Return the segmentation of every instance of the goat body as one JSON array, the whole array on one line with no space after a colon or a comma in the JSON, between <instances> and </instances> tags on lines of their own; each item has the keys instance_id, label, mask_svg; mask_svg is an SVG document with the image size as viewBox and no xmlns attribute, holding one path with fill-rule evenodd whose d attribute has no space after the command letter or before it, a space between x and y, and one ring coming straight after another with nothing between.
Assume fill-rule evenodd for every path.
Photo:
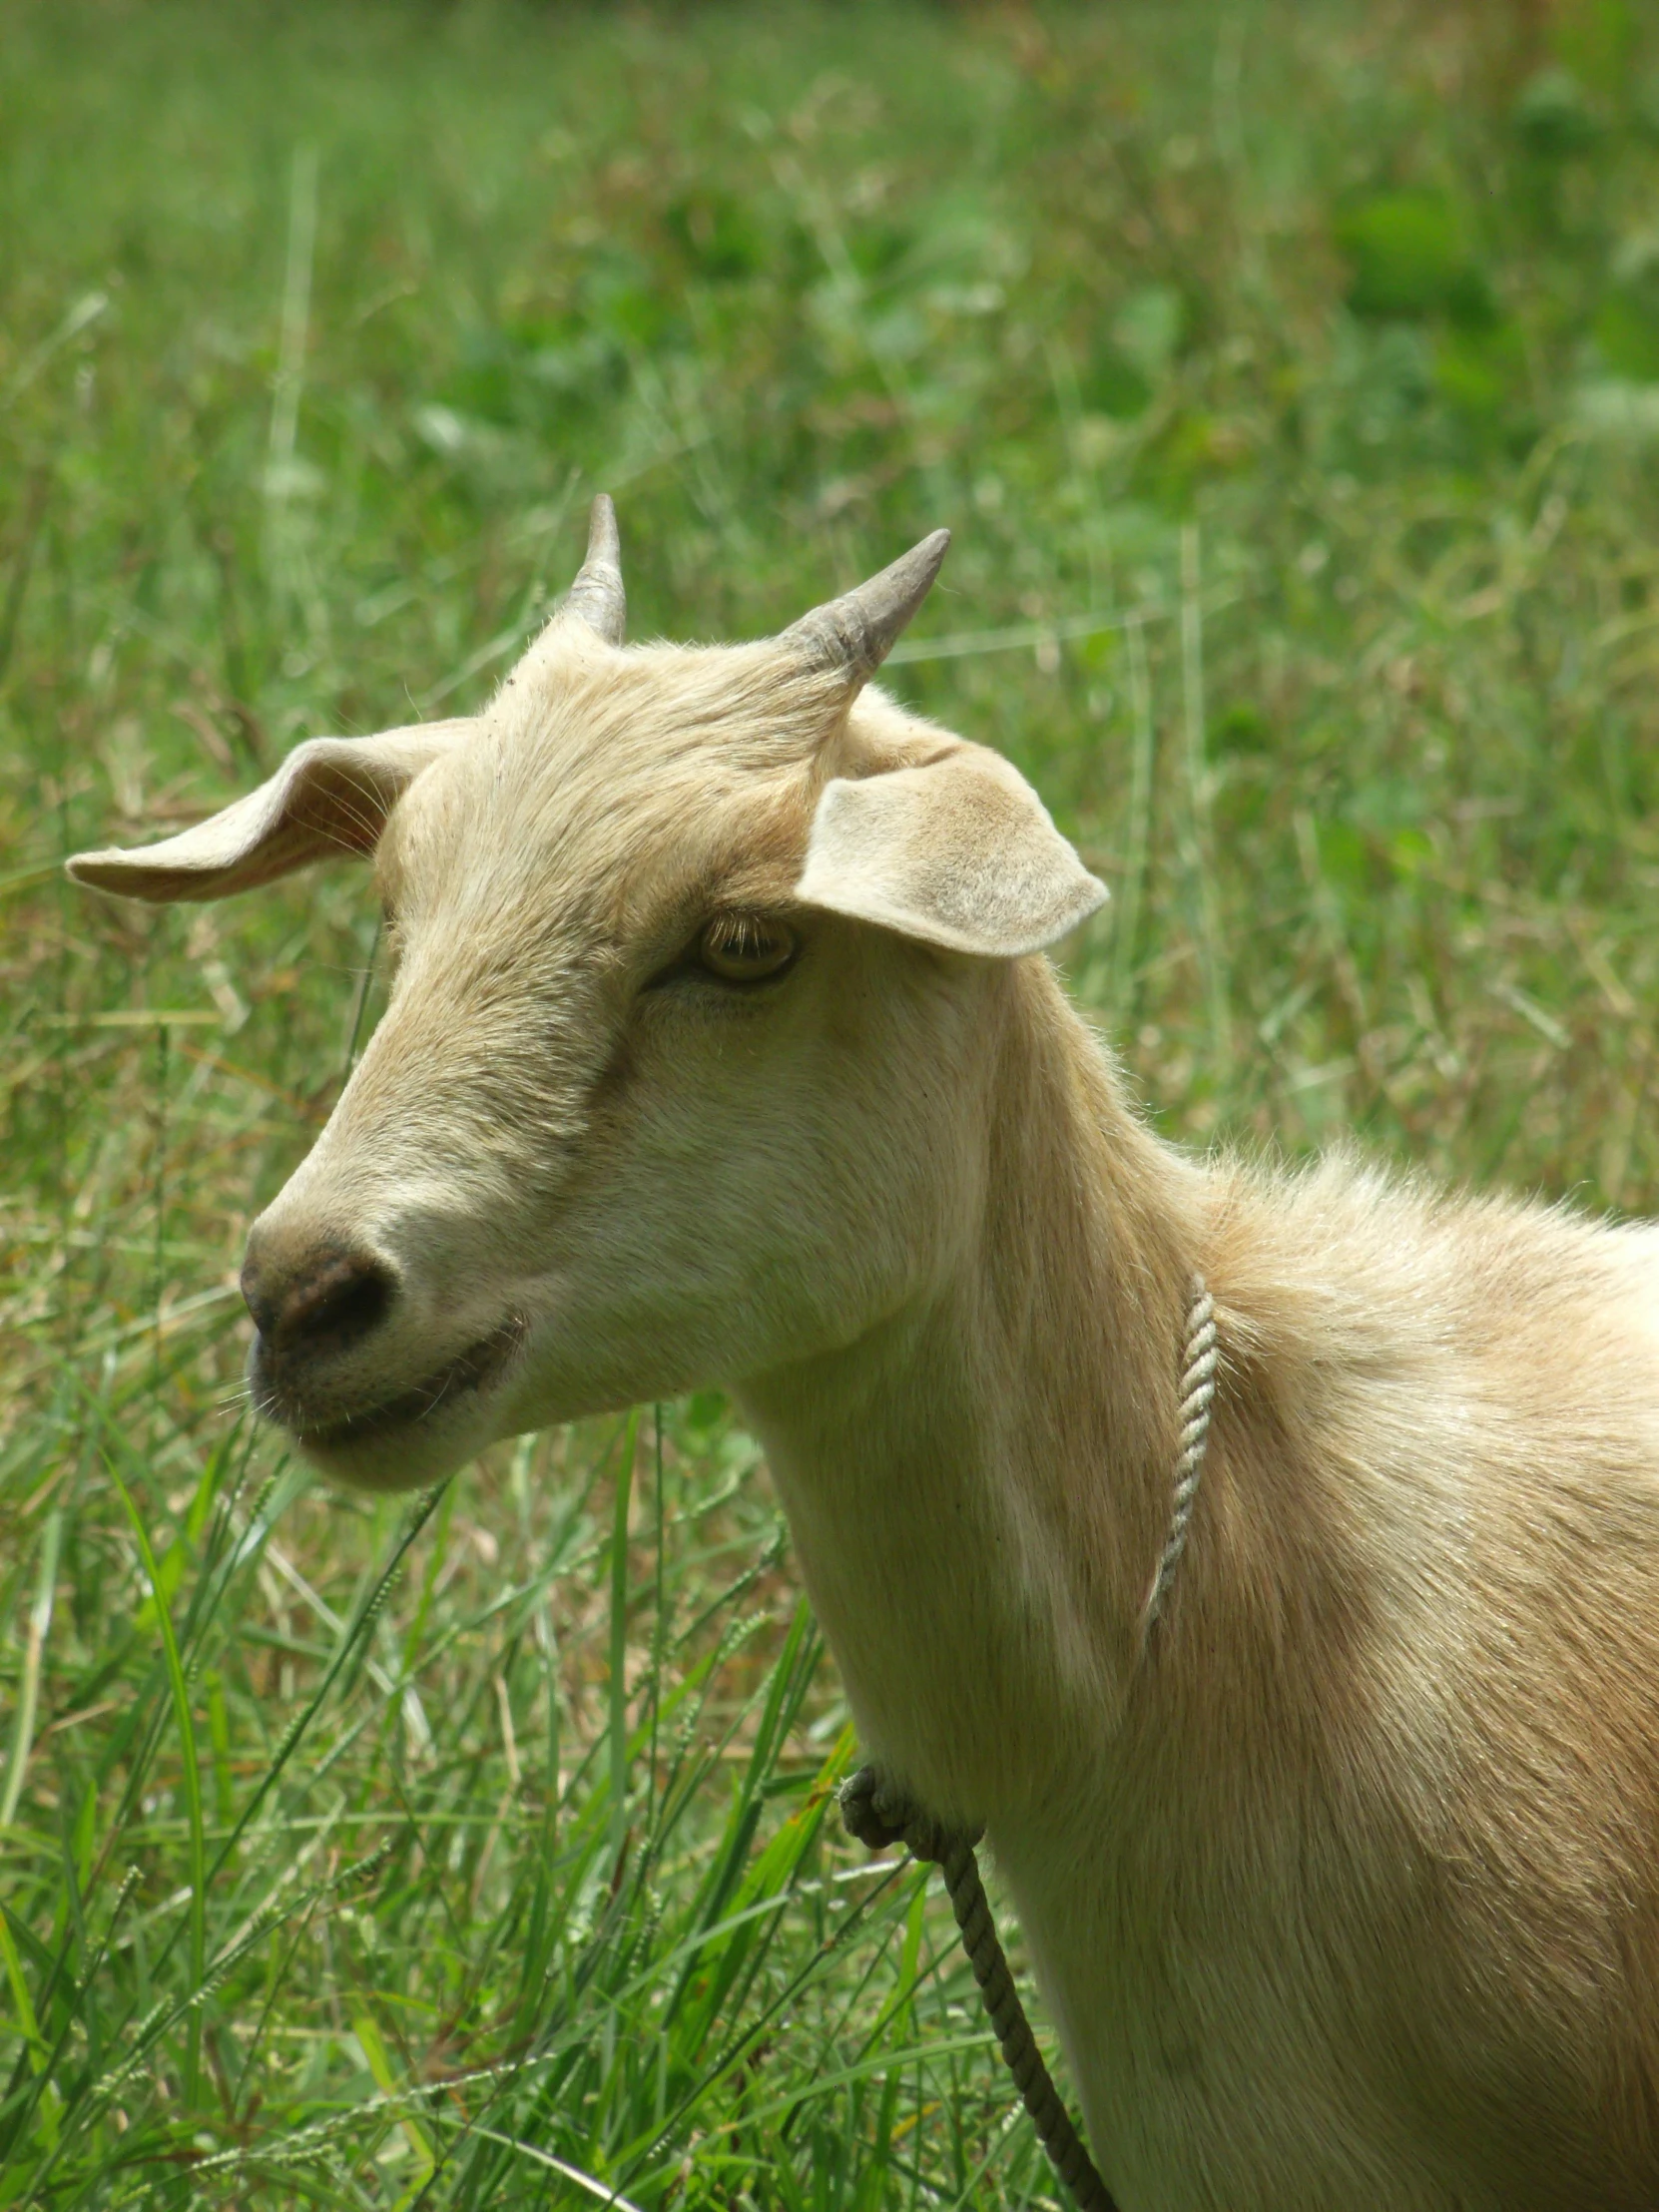
<instances>
[{"instance_id":1,"label":"goat body","mask_svg":"<svg viewBox=\"0 0 1659 2212\"><path fill-rule=\"evenodd\" d=\"M927 1303L852 1347L742 1392L784 1496L804 1574L871 1750L928 1808L986 1822L1080 2086L1096 2157L1126 2208L1632 2208L1659 2202L1659 1760L1650 1719L1659 1645L1659 1236L1503 1202L1450 1201L1337 1159L1298 1179L1196 1166L1149 1135L1043 963L1002 973L978 1091L959 1092L958 1155L993 1197L953 1276ZM1142 1656L1139 1620L1169 1515L1181 1335L1195 1271L1217 1299L1224 1368L1194 1529L1163 1622Z\"/></svg>"},{"instance_id":2,"label":"goat body","mask_svg":"<svg viewBox=\"0 0 1659 2212\"><path fill-rule=\"evenodd\" d=\"M860 688L937 569L942 537L763 647L624 649L614 526L604 501L573 596L482 716L359 741L312 740L259 793L148 852L83 855L83 879L133 896L215 897L338 849L372 850L402 958L387 1012L315 1148L250 1237L256 1396L326 1472L380 1488L434 1479L498 1435L711 1382L729 1385L766 1446L811 1593L871 1753L935 1816L987 1825L1079 2085L1096 2160L1128 2212L1488 2212L1659 2204L1659 1234L1499 1201L1451 1200L1338 1158L1300 1177L1194 1162L1151 1135L1039 953L1104 896L1013 770ZM1169 1521L1183 1325L1195 1276L1214 1294L1223 1361L1203 1481L1181 1569L1150 1641L1142 1615Z\"/></svg>"}]
</instances>

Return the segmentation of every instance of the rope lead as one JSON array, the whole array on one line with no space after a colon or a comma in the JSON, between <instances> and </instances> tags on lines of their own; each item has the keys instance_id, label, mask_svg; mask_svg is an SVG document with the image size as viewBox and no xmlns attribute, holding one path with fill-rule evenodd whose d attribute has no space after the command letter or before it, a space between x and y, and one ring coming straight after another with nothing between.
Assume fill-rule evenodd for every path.
<instances>
[{"instance_id":1,"label":"rope lead","mask_svg":"<svg viewBox=\"0 0 1659 2212\"><path fill-rule=\"evenodd\" d=\"M1118 2207L1070 2119L1037 2046L998 1937L974 1854L984 1830L953 1828L926 1813L872 1766L864 1766L843 1784L839 1800L844 1829L873 1852L902 1842L917 1860L941 1867L962 1941L1003 2056L1049 2160L1081 2212L1118 2212ZM1213 1303L1201 1278L1195 1279L1188 1314L1180 1386L1181 1433L1176 1462L1171 1524L1143 1613L1143 1644L1158 1619L1185 1546L1207 1443L1216 1385L1218 1350Z\"/></svg>"}]
</instances>

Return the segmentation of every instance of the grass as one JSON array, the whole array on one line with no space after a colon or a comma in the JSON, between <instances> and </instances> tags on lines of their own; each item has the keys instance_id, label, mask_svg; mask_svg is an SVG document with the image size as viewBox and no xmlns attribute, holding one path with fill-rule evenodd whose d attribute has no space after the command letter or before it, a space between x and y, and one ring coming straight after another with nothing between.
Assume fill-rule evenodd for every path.
<instances>
[{"instance_id":1,"label":"grass","mask_svg":"<svg viewBox=\"0 0 1659 2212\"><path fill-rule=\"evenodd\" d=\"M814 2209L1048 2204L1054 2188L1008 2099L935 1898L843 1844L828 1796L853 1753L833 1671L801 1609L759 1455L715 1394L516 1443L413 1508L320 1496L239 1414L238 1253L248 1220L309 1144L376 1008L373 921L358 874L319 874L218 910L142 913L73 892L56 868L65 850L164 830L241 791L298 738L478 703L574 568L589 492L618 494L636 633L741 637L779 624L944 519L958 531L945 584L893 661L902 693L1022 763L1118 897L1069 950L1071 978L1172 1134L1303 1148L1351 1131L1382 1156L1627 1211L1654 1206L1659 599L1659 51L1645 15L1609 0L1519 6L795 7L596 13L505 6L242 10L13 0L0 44L0 851L7 1175L0 1517L0 2203L54 2206L779 2205Z\"/></svg>"}]
</instances>

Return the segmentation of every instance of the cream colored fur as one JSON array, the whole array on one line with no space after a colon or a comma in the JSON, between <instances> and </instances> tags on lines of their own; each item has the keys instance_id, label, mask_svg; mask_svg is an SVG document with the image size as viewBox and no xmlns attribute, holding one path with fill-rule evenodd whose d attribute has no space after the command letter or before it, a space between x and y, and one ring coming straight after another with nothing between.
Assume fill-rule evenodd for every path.
<instances>
[{"instance_id":1,"label":"cream colored fur","mask_svg":"<svg viewBox=\"0 0 1659 2212\"><path fill-rule=\"evenodd\" d=\"M554 624L478 723L346 794L350 843L371 837L401 959L388 1010L316 1148L254 1232L268 1268L341 1238L384 1257L400 1288L383 1327L318 1370L290 1417L301 1433L399 1397L509 1320L517 1346L499 1371L393 1426L315 1452L331 1474L379 1487L429 1481L501 1434L701 1383L726 1383L765 1442L805 1575L868 1748L936 1813L985 1821L1056 2017L1097 2160L1127 2212L1487 2212L1659 2204L1659 1237L1532 1206L1446 1198L1338 1158L1299 1178L1189 1158L1153 1137L1032 942L1092 901L1082 871L1010 769L773 646L613 650L571 621ZM1163 1624L1143 1657L1137 1626L1167 1524L1184 1308L1197 1271L1216 1294L1224 1368L1193 1531ZM784 915L805 949L779 983L741 994L660 977L713 911ZM186 891L210 896L258 854L227 860L223 829ZM87 877L145 894L144 855L95 855ZM310 803L311 853L343 834L335 786ZM176 849L148 895L180 895Z\"/></svg>"}]
</instances>

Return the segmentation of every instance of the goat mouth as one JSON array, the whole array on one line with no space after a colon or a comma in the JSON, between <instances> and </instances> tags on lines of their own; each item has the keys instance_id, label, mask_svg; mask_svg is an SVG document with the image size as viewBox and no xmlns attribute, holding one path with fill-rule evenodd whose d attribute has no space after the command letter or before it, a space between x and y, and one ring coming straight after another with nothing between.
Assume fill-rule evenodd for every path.
<instances>
[{"instance_id":1,"label":"goat mouth","mask_svg":"<svg viewBox=\"0 0 1659 2212\"><path fill-rule=\"evenodd\" d=\"M278 1420L303 1450L328 1452L357 1445L430 1420L495 1379L524 1339L525 1323L513 1317L414 1385L333 1421L313 1424L298 1407L269 1400L260 1408Z\"/></svg>"}]
</instances>

